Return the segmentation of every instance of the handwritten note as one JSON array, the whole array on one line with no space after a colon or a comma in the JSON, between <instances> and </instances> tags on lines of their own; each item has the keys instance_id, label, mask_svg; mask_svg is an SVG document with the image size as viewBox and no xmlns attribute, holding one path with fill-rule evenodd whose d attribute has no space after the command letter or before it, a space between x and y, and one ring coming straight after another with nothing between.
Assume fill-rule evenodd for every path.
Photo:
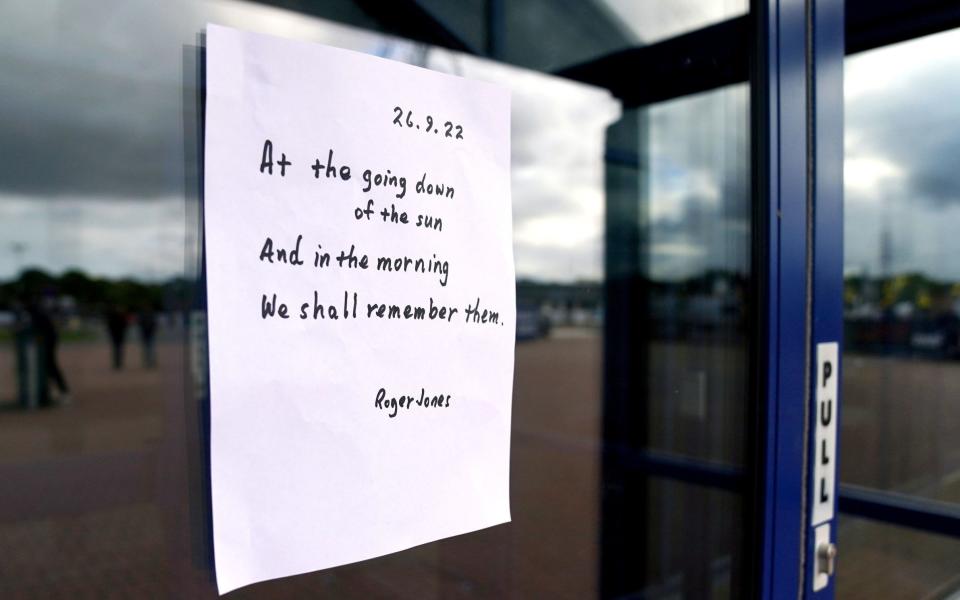
<instances>
[{"instance_id":1,"label":"handwritten note","mask_svg":"<svg viewBox=\"0 0 960 600\"><path fill-rule=\"evenodd\" d=\"M509 521L508 469L516 307L511 228L509 94L505 89L353 52L211 26L207 28L205 146L205 222L211 393L211 477L216 571L220 593L260 581L359 561Z\"/></svg>"}]
</instances>

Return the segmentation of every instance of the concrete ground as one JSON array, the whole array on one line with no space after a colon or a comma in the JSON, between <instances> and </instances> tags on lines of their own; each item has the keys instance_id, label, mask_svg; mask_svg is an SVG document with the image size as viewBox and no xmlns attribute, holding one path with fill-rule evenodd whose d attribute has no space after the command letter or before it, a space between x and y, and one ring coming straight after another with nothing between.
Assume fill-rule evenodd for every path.
<instances>
[{"instance_id":1,"label":"concrete ground","mask_svg":"<svg viewBox=\"0 0 960 600\"><path fill-rule=\"evenodd\" d=\"M66 344L61 350L61 363L73 389L72 405L28 412L7 408L0 410L0 598L212 598L216 595L211 581L195 424L196 402L189 390L184 345L172 342L160 344L158 369L141 368L137 346L128 347L128 369L112 371L105 342ZM517 345L511 480L513 523L354 565L244 588L231 598L585 598L597 596L599 548L602 357L600 336L580 333ZM861 357L847 357L842 446L845 479L959 501L956 479L960 449L960 364ZM697 446L697 454L741 460L742 381L732 381L730 373L741 368L743 357L734 349L687 348L674 344L651 348L652 396L651 442L666 449ZM840 543L839 598L935 598L960 585L960 541L843 518ZM726 595L739 504L732 496L659 481L651 490L649 551L656 556L647 567L653 582L666 598L682 579L682 568L692 557L710 561L717 597ZM691 542L682 507L707 506L709 535ZM9 348L0 349L0 402L12 397L13 356ZM712 438L696 441L703 426Z\"/></svg>"}]
</instances>

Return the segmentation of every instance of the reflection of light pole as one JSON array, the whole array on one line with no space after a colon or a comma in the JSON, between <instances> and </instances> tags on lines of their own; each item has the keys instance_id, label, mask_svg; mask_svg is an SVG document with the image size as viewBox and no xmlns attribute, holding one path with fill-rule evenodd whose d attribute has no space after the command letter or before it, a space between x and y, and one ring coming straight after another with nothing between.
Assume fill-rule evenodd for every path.
<instances>
[{"instance_id":1,"label":"reflection of light pole","mask_svg":"<svg viewBox=\"0 0 960 600\"><path fill-rule=\"evenodd\" d=\"M882 206L881 216L882 222L879 253L881 277L880 282L881 308L887 296L887 292L892 288L893 273L892 268L894 256L893 238L890 222L890 211L889 190L885 189L881 198ZM879 377L882 384L879 402L879 422L881 446L879 456L889 457L893 455L890 449L895 441L892 424L894 403L889 392L892 383L889 369L883 369ZM887 354L892 338L891 326L895 318L896 298L890 297L889 314L885 309L881 314L883 352ZM877 484L882 489L890 489L891 485L896 483L896 476L892 473L894 466L891 461L885 464L881 461L881 467Z\"/></svg>"},{"instance_id":2,"label":"reflection of light pole","mask_svg":"<svg viewBox=\"0 0 960 600\"><path fill-rule=\"evenodd\" d=\"M11 250L14 256L14 266L15 270L14 277L19 276L22 269L21 257L25 252L27 247L25 243L19 242L13 242L11 245Z\"/></svg>"},{"instance_id":3,"label":"reflection of light pole","mask_svg":"<svg viewBox=\"0 0 960 600\"><path fill-rule=\"evenodd\" d=\"M881 212L882 224L880 240L880 263L881 279L888 279L892 276L893 248L893 239L889 221L890 212L889 201L889 195L885 189L882 198L882 208Z\"/></svg>"}]
</instances>

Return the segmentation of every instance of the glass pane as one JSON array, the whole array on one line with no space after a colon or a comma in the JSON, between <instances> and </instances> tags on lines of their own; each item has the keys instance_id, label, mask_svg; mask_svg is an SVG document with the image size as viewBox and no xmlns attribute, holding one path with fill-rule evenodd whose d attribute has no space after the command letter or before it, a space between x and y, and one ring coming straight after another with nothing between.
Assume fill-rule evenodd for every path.
<instances>
[{"instance_id":1,"label":"glass pane","mask_svg":"<svg viewBox=\"0 0 960 600\"><path fill-rule=\"evenodd\" d=\"M486 18L486 6L490 0L463 0L453 3L440 0L418 0L419 5L430 15L456 35L478 53L485 53L488 36Z\"/></svg>"},{"instance_id":2,"label":"glass pane","mask_svg":"<svg viewBox=\"0 0 960 600\"><path fill-rule=\"evenodd\" d=\"M960 147L960 82L955 75L960 67L960 31L955 30L851 56L845 63L845 248L843 400L841 415L841 481L951 502L960 502L960 342L960 237L960 181L955 158ZM844 598L901 597L943 598L960 589L960 541L843 516L841 520L838 595Z\"/></svg>"},{"instance_id":3,"label":"glass pane","mask_svg":"<svg viewBox=\"0 0 960 600\"><path fill-rule=\"evenodd\" d=\"M851 517L842 516L838 532L838 557L836 585L836 596L845 600L871 600L879 598L906 598L953 599L960 591L960 540L953 538Z\"/></svg>"},{"instance_id":4,"label":"glass pane","mask_svg":"<svg viewBox=\"0 0 960 600\"><path fill-rule=\"evenodd\" d=\"M638 46L644 46L746 14L748 10L748 0L672 0L667 3L654 0L513 0L505 3L505 58L508 62L541 70L553 71L591 60L610 53Z\"/></svg>"},{"instance_id":5,"label":"glass pane","mask_svg":"<svg viewBox=\"0 0 960 600\"><path fill-rule=\"evenodd\" d=\"M750 268L749 114L747 85L738 85L658 104L647 109L650 171L649 178L647 272L650 282L650 332L654 340L649 350L650 447L704 460L742 465L744 456L746 402L748 393L748 333L746 302L749 294Z\"/></svg>"},{"instance_id":6,"label":"glass pane","mask_svg":"<svg viewBox=\"0 0 960 600\"><path fill-rule=\"evenodd\" d=\"M204 463L205 344L202 289L198 289L199 240L195 38L207 21L368 52L446 72L503 83L513 91L513 186L518 312L511 475L513 523L346 567L250 586L233 594L239 598L312 597L352 598L529 597L583 598L613 591L650 597L737 598L749 592L743 577L745 530L740 489L719 490L646 477L631 458L646 450L738 467L743 463L748 362L749 219L746 86L739 86L625 113L606 91L389 37L358 2L323 2L322 15L356 28L249 2L55 2L51 0L10 7L0 28L0 250L0 556L0 597L101 596L215 598ZM543 5L538 14L562 24L571 47L592 25ZM444 4L443 20L483 32L475 2L459 13ZM653 8L643 26L669 32L678 26ZM704 544L683 544L694 533Z\"/></svg>"},{"instance_id":7,"label":"glass pane","mask_svg":"<svg viewBox=\"0 0 960 600\"><path fill-rule=\"evenodd\" d=\"M747 596L750 584L742 580L745 558L740 543L751 524L743 521L744 480L728 479L730 493L639 476L645 467L668 471L680 462L705 476L745 471L744 453L748 432L746 422L749 382L750 216L748 124L748 88L742 84L629 111L610 131L608 152L606 345L608 354L604 425L606 442L612 449L604 463L604 551L632 546L634 538L647 539L647 547L625 566L614 557L604 563L604 595L616 597L642 591L650 597L719 598ZM709 538L709 543L687 544L691 526ZM638 511L651 515L647 521L632 516Z\"/></svg>"},{"instance_id":8,"label":"glass pane","mask_svg":"<svg viewBox=\"0 0 960 600\"><path fill-rule=\"evenodd\" d=\"M599 4L613 14L619 22L631 32L641 46L650 44L746 14L749 6L748 0L683 0L666 3L653 0L600 0Z\"/></svg>"},{"instance_id":9,"label":"glass pane","mask_svg":"<svg viewBox=\"0 0 960 600\"><path fill-rule=\"evenodd\" d=\"M749 595L742 591L741 573L743 556L741 552L743 530L735 516L742 508L741 498L734 494L717 490L706 490L700 486L683 484L665 479L653 479L649 486L648 509L650 527L645 550L650 559L647 568L648 585L645 598L694 598L701 599L742 598ZM690 544L692 538L698 540L696 544Z\"/></svg>"},{"instance_id":10,"label":"glass pane","mask_svg":"<svg viewBox=\"0 0 960 600\"><path fill-rule=\"evenodd\" d=\"M845 482L960 502L960 403L954 401L960 391L960 251L960 181L954 158L960 148L960 83L954 75L960 67L960 31L952 31L852 56L846 63L845 264L845 353L843 391L841 479Z\"/></svg>"}]
</instances>

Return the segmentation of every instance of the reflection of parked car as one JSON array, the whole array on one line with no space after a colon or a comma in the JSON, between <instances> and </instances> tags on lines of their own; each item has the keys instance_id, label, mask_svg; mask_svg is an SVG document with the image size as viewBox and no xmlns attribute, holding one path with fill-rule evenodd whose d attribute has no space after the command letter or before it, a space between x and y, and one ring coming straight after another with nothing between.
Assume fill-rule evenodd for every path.
<instances>
[{"instance_id":1,"label":"reflection of parked car","mask_svg":"<svg viewBox=\"0 0 960 600\"><path fill-rule=\"evenodd\" d=\"M545 337L549 334L550 327L548 319L542 315L538 306L527 304L518 304L517 309L517 319L516 340L530 340Z\"/></svg>"},{"instance_id":2,"label":"reflection of parked car","mask_svg":"<svg viewBox=\"0 0 960 600\"><path fill-rule=\"evenodd\" d=\"M917 319L912 323L910 339L910 348L914 352L947 358L960 358L960 319L951 314L944 314L936 317Z\"/></svg>"}]
</instances>

